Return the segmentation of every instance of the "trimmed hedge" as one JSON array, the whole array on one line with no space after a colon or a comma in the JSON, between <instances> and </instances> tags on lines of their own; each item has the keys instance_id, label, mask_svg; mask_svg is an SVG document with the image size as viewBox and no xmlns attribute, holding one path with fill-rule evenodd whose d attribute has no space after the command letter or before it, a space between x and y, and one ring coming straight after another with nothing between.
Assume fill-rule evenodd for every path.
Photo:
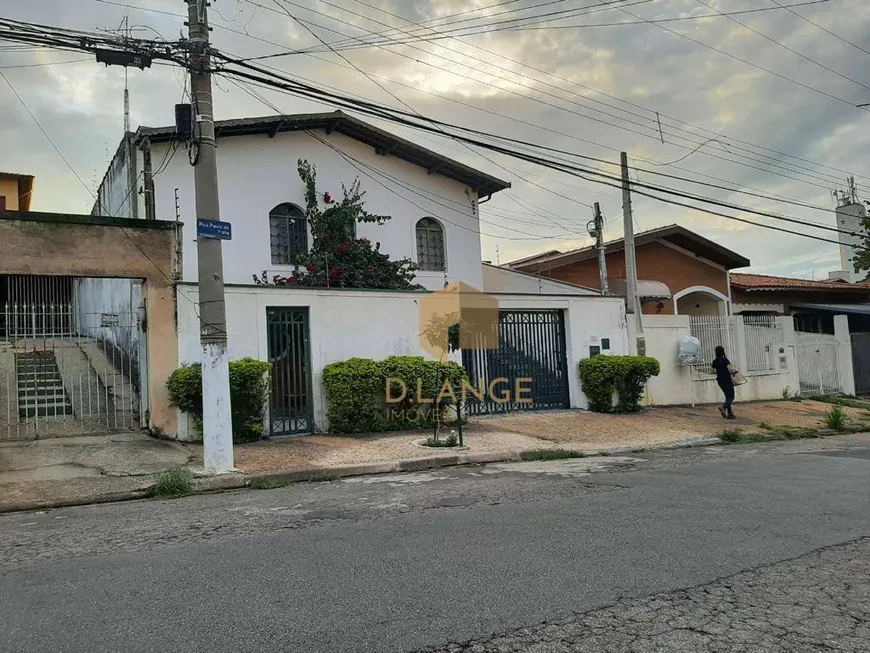
<instances>
[{"instance_id":1,"label":"trimmed hedge","mask_svg":"<svg viewBox=\"0 0 870 653\"><path fill-rule=\"evenodd\" d=\"M248 357L229 363L229 374L233 437L233 442L237 444L259 440L263 435L263 419L269 392L268 374L271 368L269 363ZM202 380L201 364L197 363L183 365L171 374L166 384L172 404L195 417L201 425L203 411Z\"/></svg>"},{"instance_id":2,"label":"trimmed hedge","mask_svg":"<svg viewBox=\"0 0 870 653\"><path fill-rule=\"evenodd\" d=\"M646 384L649 378L660 374L660 363L653 357L597 355L579 362L579 372L583 391L589 400L589 409L596 412L634 412L640 410L640 401ZM613 406L613 396L615 392L617 396L617 405Z\"/></svg>"},{"instance_id":3,"label":"trimmed hedge","mask_svg":"<svg viewBox=\"0 0 870 653\"><path fill-rule=\"evenodd\" d=\"M406 415L408 410L415 409L428 413L433 404L420 402L416 398L432 399L447 378L458 394L463 379L467 378L464 369L453 361L444 363L413 356L393 356L381 361L363 358L354 358L328 365L323 370L323 381L328 407L327 415L331 433L363 433L405 429L410 426L407 420L396 415ZM388 404L386 400L387 381L392 378L402 380L406 390L404 399ZM402 393L400 384L395 381L390 389L391 396L398 398ZM433 423L432 415L413 422L413 426L426 426Z\"/></svg>"}]
</instances>

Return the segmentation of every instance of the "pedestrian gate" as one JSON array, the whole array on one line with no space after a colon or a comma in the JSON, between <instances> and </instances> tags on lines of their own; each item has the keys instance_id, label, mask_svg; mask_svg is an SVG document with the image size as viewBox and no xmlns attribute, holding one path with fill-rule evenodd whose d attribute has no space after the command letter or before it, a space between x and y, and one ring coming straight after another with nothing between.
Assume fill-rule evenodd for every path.
<instances>
[{"instance_id":1,"label":"pedestrian gate","mask_svg":"<svg viewBox=\"0 0 870 653\"><path fill-rule=\"evenodd\" d=\"M806 397L841 394L843 392L838 361L839 343L834 335L817 333L795 332L796 339L795 350L798 367L800 386L800 395Z\"/></svg>"},{"instance_id":2,"label":"pedestrian gate","mask_svg":"<svg viewBox=\"0 0 870 653\"><path fill-rule=\"evenodd\" d=\"M507 379L493 385L494 392L487 392L482 401L469 394L465 409L471 414L478 414L553 408L566 408L570 406L564 316L562 310L548 310L530 311L506 310L499 312L499 347L494 349L462 349L462 358L470 383L479 389L483 384L487 389L498 379ZM530 379L522 384L531 390L522 396L532 399L529 403L518 402L515 391L517 379Z\"/></svg>"},{"instance_id":3,"label":"pedestrian gate","mask_svg":"<svg viewBox=\"0 0 870 653\"><path fill-rule=\"evenodd\" d=\"M287 435L309 433L312 429L311 376L308 308L270 307L267 311L268 354L271 365L271 389L269 406L270 426L270 435Z\"/></svg>"}]
</instances>

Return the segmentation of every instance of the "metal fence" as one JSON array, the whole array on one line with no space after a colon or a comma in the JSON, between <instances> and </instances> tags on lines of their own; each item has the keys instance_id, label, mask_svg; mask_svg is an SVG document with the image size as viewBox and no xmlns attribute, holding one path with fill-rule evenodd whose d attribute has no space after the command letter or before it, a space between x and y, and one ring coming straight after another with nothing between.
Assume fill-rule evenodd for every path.
<instances>
[{"instance_id":1,"label":"metal fence","mask_svg":"<svg viewBox=\"0 0 870 653\"><path fill-rule=\"evenodd\" d=\"M836 337L828 334L795 332L796 339L795 352L797 360L800 384L800 396L808 396L835 395L843 392L838 359L839 343Z\"/></svg>"},{"instance_id":2,"label":"metal fence","mask_svg":"<svg viewBox=\"0 0 870 653\"><path fill-rule=\"evenodd\" d=\"M12 304L2 308L3 324L0 333L0 441L112 432L140 428L139 318L137 313L85 314L71 305L24 305ZM122 349L117 343L132 343Z\"/></svg>"},{"instance_id":3,"label":"metal fence","mask_svg":"<svg viewBox=\"0 0 870 653\"><path fill-rule=\"evenodd\" d=\"M690 334L700 341L700 351L698 355L698 362L692 365L700 372L712 372L711 364L715 357L715 348L719 345L723 346L730 361L736 366L739 358L736 346L736 340L734 336L734 320L727 316L690 316Z\"/></svg>"},{"instance_id":4,"label":"metal fence","mask_svg":"<svg viewBox=\"0 0 870 653\"><path fill-rule=\"evenodd\" d=\"M758 316L743 316L746 350L745 370L750 372L771 371L776 370L776 361L777 349L784 341L781 324L777 317L772 315L762 315Z\"/></svg>"}]
</instances>

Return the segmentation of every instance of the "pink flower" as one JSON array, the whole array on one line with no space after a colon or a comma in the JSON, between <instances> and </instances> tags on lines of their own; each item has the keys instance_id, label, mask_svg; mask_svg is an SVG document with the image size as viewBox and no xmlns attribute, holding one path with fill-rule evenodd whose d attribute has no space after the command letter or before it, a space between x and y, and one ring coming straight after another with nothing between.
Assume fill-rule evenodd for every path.
<instances>
[{"instance_id":1,"label":"pink flower","mask_svg":"<svg viewBox=\"0 0 870 653\"><path fill-rule=\"evenodd\" d=\"M317 271L317 266L313 263L311 263L306 266L306 268L308 271L313 273Z\"/></svg>"},{"instance_id":2,"label":"pink flower","mask_svg":"<svg viewBox=\"0 0 870 653\"><path fill-rule=\"evenodd\" d=\"M338 268L336 267L331 267L329 273L329 277L330 279L334 279L338 277L340 272Z\"/></svg>"}]
</instances>

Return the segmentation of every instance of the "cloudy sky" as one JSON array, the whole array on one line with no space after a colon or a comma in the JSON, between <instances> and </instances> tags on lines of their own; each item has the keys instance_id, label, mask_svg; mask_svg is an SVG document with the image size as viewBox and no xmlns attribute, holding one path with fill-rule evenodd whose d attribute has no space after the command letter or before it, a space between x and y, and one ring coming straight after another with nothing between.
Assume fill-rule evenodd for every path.
<instances>
[{"instance_id":1,"label":"cloudy sky","mask_svg":"<svg viewBox=\"0 0 870 653\"><path fill-rule=\"evenodd\" d=\"M870 114L854 105L870 101L870 1L857 0L529 0L243 0L212 0L213 44L228 53L253 56L291 49L315 51L269 60L284 71L359 96L443 120L615 162L624 149L640 182L661 184L754 209L834 226L832 192L854 174L861 194L870 184L864 151L870 142ZM82 180L76 178L1 78L0 93L0 170L32 173L39 179L33 210L85 213L123 130L123 69L99 66L85 55L10 47L0 41L0 68ZM513 189L482 205L483 258L503 262L546 249L565 249L589 243L584 236L593 201L601 202L609 238L622 235L620 191L490 153L478 154L451 140L387 128L513 183ZM839 267L837 246L745 224L637 196L634 201L637 231L672 223L683 224L752 259L753 272L818 278ZM3 0L3 14L11 18L86 30L115 30L127 15L137 37L179 38L186 4L181 0ZM184 88L182 71L167 65L129 74L133 125L169 125ZM215 90L217 118L265 115L275 112L223 79ZM324 49L309 29L325 41L359 45L359 40L392 28L384 46L348 49L339 56ZM264 92L270 102L286 113L322 110L326 107L278 93ZM658 172L808 204L809 208L650 174ZM732 212L756 223L790 225L752 214ZM790 226L801 231L836 240L834 232ZM424 39L447 29L456 38ZM591 163L605 172L618 170L603 163Z\"/></svg>"}]
</instances>

